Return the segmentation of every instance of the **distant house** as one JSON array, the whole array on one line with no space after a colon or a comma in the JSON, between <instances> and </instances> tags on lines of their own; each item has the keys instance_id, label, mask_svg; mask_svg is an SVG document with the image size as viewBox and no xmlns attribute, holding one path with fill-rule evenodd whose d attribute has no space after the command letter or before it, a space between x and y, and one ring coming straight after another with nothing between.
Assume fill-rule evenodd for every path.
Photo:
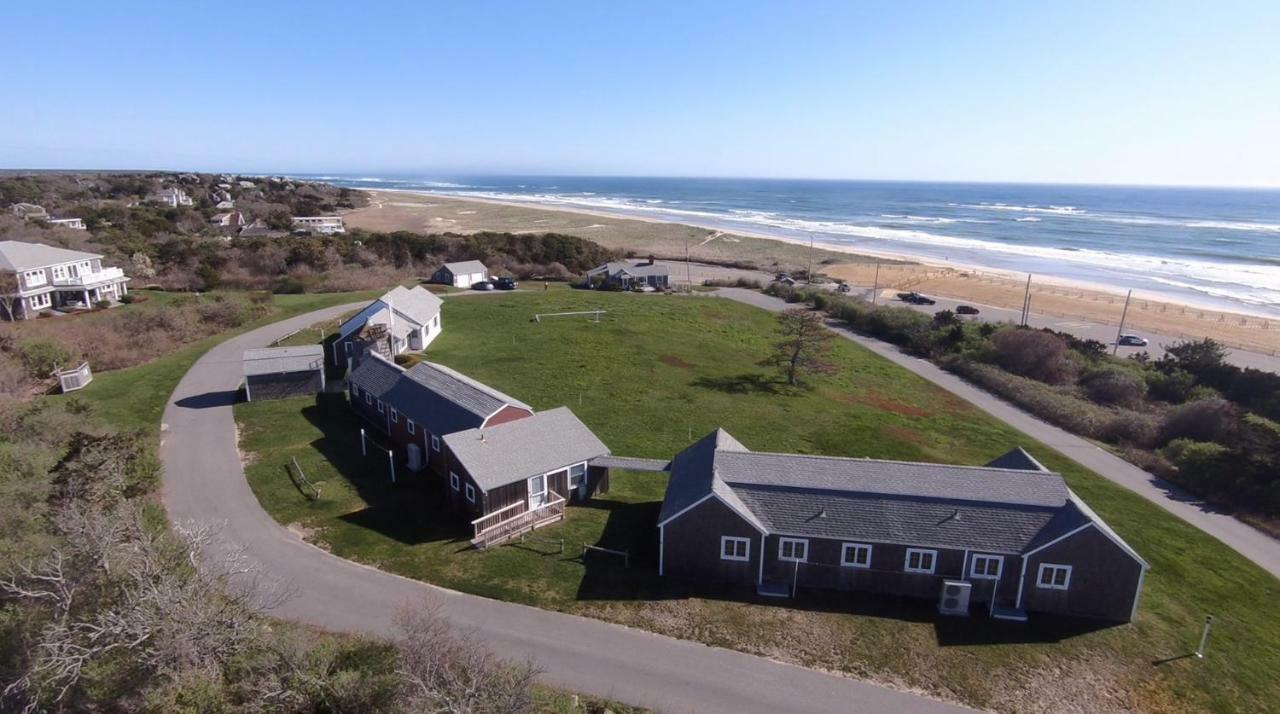
<instances>
[{"instance_id":1,"label":"distant house","mask_svg":"<svg viewBox=\"0 0 1280 714\"><path fill-rule=\"evenodd\" d=\"M238 187L246 189L251 189L255 188L255 183L251 181L245 180L238 181Z\"/></svg>"},{"instance_id":2,"label":"distant house","mask_svg":"<svg viewBox=\"0 0 1280 714\"><path fill-rule=\"evenodd\" d=\"M12 215L28 220L47 220L49 217L45 209L41 205L26 203L13 203L9 208Z\"/></svg>"},{"instance_id":3,"label":"distant house","mask_svg":"<svg viewBox=\"0 0 1280 714\"><path fill-rule=\"evenodd\" d=\"M267 226L263 219L258 219L241 228L238 235L243 238L264 237L273 237L287 235L284 231L275 230Z\"/></svg>"},{"instance_id":4,"label":"distant house","mask_svg":"<svg viewBox=\"0 0 1280 714\"><path fill-rule=\"evenodd\" d=\"M286 398L314 394L325 391L325 368L323 347L319 345L263 348L246 350L243 356L243 371L245 382L246 401Z\"/></svg>"},{"instance_id":5,"label":"distant house","mask_svg":"<svg viewBox=\"0 0 1280 714\"><path fill-rule=\"evenodd\" d=\"M625 290L634 290L643 288L664 289L669 286L669 271L668 266L655 263L654 259L651 257L644 261L616 261L607 263L591 270L586 273L588 285L615 286Z\"/></svg>"},{"instance_id":6,"label":"distant house","mask_svg":"<svg viewBox=\"0 0 1280 714\"><path fill-rule=\"evenodd\" d=\"M191 197L184 191L175 187L170 187L158 191L147 196L147 202L161 204L171 207L188 206L192 206L194 203Z\"/></svg>"},{"instance_id":7,"label":"distant house","mask_svg":"<svg viewBox=\"0 0 1280 714\"><path fill-rule=\"evenodd\" d=\"M215 208L219 210L225 210L229 209L234 208L235 204L234 200L228 199L218 201L215 205Z\"/></svg>"},{"instance_id":8,"label":"distant house","mask_svg":"<svg viewBox=\"0 0 1280 714\"><path fill-rule=\"evenodd\" d=\"M238 212L226 212L213 215L209 220L209 225L235 232L244 226L245 222L242 213Z\"/></svg>"},{"instance_id":9,"label":"distant house","mask_svg":"<svg viewBox=\"0 0 1280 714\"><path fill-rule=\"evenodd\" d=\"M753 586L763 595L789 596L799 587L862 591L934 599L944 614L967 614L972 603L998 618L1022 620L1029 611L1123 621L1134 618L1148 564L1070 490L1059 475L1048 471L1020 448L983 467L752 452L720 429L676 455L659 518L659 574Z\"/></svg>"},{"instance_id":10,"label":"distant house","mask_svg":"<svg viewBox=\"0 0 1280 714\"><path fill-rule=\"evenodd\" d=\"M342 218L337 216L313 216L311 217L292 217L293 230L325 235L345 233L345 226Z\"/></svg>"},{"instance_id":11,"label":"distant house","mask_svg":"<svg viewBox=\"0 0 1280 714\"><path fill-rule=\"evenodd\" d=\"M450 263L446 263L433 274L431 281L461 288L469 288L474 284L488 280L489 272L486 266L478 260L470 260Z\"/></svg>"},{"instance_id":12,"label":"distant house","mask_svg":"<svg viewBox=\"0 0 1280 714\"><path fill-rule=\"evenodd\" d=\"M408 351L421 352L441 333L441 299L418 285L410 290L398 285L341 325L331 348L332 363L336 366L359 361L369 350L390 358Z\"/></svg>"},{"instance_id":13,"label":"distant house","mask_svg":"<svg viewBox=\"0 0 1280 714\"><path fill-rule=\"evenodd\" d=\"M0 272L16 276L2 294L4 308L0 313L5 319L27 319L46 309L87 308L103 300L116 301L127 293L128 279L120 268L102 267L102 255L38 244L14 241L0 241Z\"/></svg>"},{"instance_id":14,"label":"distant house","mask_svg":"<svg viewBox=\"0 0 1280 714\"><path fill-rule=\"evenodd\" d=\"M50 218L45 221L53 226L58 226L78 230L86 230L87 228L82 219L78 218Z\"/></svg>"}]
</instances>

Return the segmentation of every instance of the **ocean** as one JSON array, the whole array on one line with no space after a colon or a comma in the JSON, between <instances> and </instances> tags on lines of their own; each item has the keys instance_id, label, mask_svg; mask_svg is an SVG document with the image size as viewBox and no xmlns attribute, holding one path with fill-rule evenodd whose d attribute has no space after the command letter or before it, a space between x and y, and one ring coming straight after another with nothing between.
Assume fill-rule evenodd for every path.
<instances>
[{"instance_id":1,"label":"ocean","mask_svg":"<svg viewBox=\"0 0 1280 714\"><path fill-rule=\"evenodd\" d=\"M668 220L713 228L805 240L855 249L1070 279L1215 307L1280 317L1280 190L1059 185L728 179L488 176L480 177L350 176L300 176L355 188L404 189Z\"/></svg>"}]
</instances>

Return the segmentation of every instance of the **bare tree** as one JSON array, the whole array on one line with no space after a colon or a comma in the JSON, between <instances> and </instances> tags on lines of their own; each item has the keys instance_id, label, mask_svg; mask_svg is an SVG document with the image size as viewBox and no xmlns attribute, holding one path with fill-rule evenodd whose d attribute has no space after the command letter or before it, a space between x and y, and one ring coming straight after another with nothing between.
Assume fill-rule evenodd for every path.
<instances>
[{"instance_id":1,"label":"bare tree","mask_svg":"<svg viewBox=\"0 0 1280 714\"><path fill-rule=\"evenodd\" d=\"M0 271L0 316L7 320L12 321L17 320L17 309L20 299L17 295L20 289L17 273L6 271Z\"/></svg>"},{"instance_id":2,"label":"bare tree","mask_svg":"<svg viewBox=\"0 0 1280 714\"><path fill-rule=\"evenodd\" d=\"M402 680L402 703L406 710L439 714L519 714L533 711L532 684L539 672L530 662L514 663L501 659L469 633L460 634L453 631L435 607L424 604L402 610L395 620L401 633L396 643L399 653L399 674Z\"/></svg>"},{"instance_id":3,"label":"bare tree","mask_svg":"<svg viewBox=\"0 0 1280 714\"><path fill-rule=\"evenodd\" d=\"M782 339L775 343L773 353L761 363L775 367L785 376L788 384L794 386L798 384L800 373L833 374L837 367L826 359L831 349L832 332L825 327L823 316L819 313L801 308L791 308L778 315L778 330Z\"/></svg>"}]
</instances>

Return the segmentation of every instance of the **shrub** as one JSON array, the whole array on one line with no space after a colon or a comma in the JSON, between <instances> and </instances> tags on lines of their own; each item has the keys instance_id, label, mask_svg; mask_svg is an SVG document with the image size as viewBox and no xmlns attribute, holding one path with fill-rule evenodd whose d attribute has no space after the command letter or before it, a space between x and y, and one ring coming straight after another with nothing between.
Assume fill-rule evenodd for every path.
<instances>
[{"instance_id":1,"label":"shrub","mask_svg":"<svg viewBox=\"0 0 1280 714\"><path fill-rule=\"evenodd\" d=\"M1068 381L1074 376L1075 366L1067 356L1067 344L1062 338L1049 332L1020 328L1004 328L993 334L991 339L997 348L999 364L1014 373L1051 384L1060 384Z\"/></svg>"},{"instance_id":2,"label":"shrub","mask_svg":"<svg viewBox=\"0 0 1280 714\"><path fill-rule=\"evenodd\" d=\"M1223 441L1236 429L1240 419L1238 410L1232 403L1220 398L1210 398L1187 403L1171 412L1166 418L1160 432L1160 442L1165 443L1180 439L1189 439L1202 442Z\"/></svg>"},{"instance_id":3,"label":"shrub","mask_svg":"<svg viewBox=\"0 0 1280 714\"><path fill-rule=\"evenodd\" d=\"M1223 486L1221 482L1227 478L1230 469L1228 448L1216 443L1190 439L1180 438L1172 441L1160 451L1161 455L1174 465L1177 470L1173 477L1179 483L1198 492L1212 491Z\"/></svg>"},{"instance_id":4,"label":"shrub","mask_svg":"<svg viewBox=\"0 0 1280 714\"><path fill-rule=\"evenodd\" d=\"M1143 448L1148 448L1153 445L1159 432L1159 424L1157 419L1148 415L1133 411L1125 410L1116 413L1100 426L1097 437L1111 444L1126 445Z\"/></svg>"},{"instance_id":5,"label":"shrub","mask_svg":"<svg viewBox=\"0 0 1280 714\"><path fill-rule=\"evenodd\" d=\"M96 309L103 310L110 308L112 304L110 300L103 299L98 301L93 304Z\"/></svg>"},{"instance_id":6,"label":"shrub","mask_svg":"<svg viewBox=\"0 0 1280 714\"><path fill-rule=\"evenodd\" d=\"M991 365L971 362L955 355L940 359L940 365L953 372L1051 423L1080 435L1099 439L1104 427L1113 417L1113 412L1082 399L1062 392L1039 381L1009 373Z\"/></svg>"},{"instance_id":7,"label":"shrub","mask_svg":"<svg viewBox=\"0 0 1280 714\"><path fill-rule=\"evenodd\" d=\"M1150 395L1155 398L1170 403L1179 404L1188 400L1191 391L1195 384L1195 378L1187 371L1175 368L1167 371L1161 370L1150 370L1144 373L1144 378Z\"/></svg>"},{"instance_id":8,"label":"shrub","mask_svg":"<svg viewBox=\"0 0 1280 714\"><path fill-rule=\"evenodd\" d=\"M128 293L120 296L119 301L123 304L132 304L138 301L137 296L131 293Z\"/></svg>"},{"instance_id":9,"label":"shrub","mask_svg":"<svg viewBox=\"0 0 1280 714\"><path fill-rule=\"evenodd\" d=\"M1147 384L1140 375L1128 370L1112 369L1102 369L1086 374L1080 383L1088 397L1099 404L1131 407L1142 402L1147 393Z\"/></svg>"},{"instance_id":10,"label":"shrub","mask_svg":"<svg viewBox=\"0 0 1280 714\"><path fill-rule=\"evenodd\" d=\"M49 338L36 338L24 342L19 345L19 355L28 373L37 378L43 378L49 376L55 368L61 366L65 367L73 361L73 356L65 347Z\"/></svg>"}]
</instances>

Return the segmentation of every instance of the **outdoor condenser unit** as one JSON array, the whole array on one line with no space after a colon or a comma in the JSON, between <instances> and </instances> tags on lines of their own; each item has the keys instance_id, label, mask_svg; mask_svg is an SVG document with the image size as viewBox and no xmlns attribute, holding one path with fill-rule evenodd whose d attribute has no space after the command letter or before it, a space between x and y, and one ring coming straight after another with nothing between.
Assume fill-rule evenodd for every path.
<instances>
[{"instance_id":1,"label":"outdoor condenser unit","mask_svg":"<svg viewBox=\"0 0 1280 714\"><path fill-rule=\"evenodd\" d=\"M967 616L969 612L969 606L972 587L971 583L965 581L945 580L940 595L938 606L939 612L944 615L952 615Z\"/></svg>"}]
</instances>

